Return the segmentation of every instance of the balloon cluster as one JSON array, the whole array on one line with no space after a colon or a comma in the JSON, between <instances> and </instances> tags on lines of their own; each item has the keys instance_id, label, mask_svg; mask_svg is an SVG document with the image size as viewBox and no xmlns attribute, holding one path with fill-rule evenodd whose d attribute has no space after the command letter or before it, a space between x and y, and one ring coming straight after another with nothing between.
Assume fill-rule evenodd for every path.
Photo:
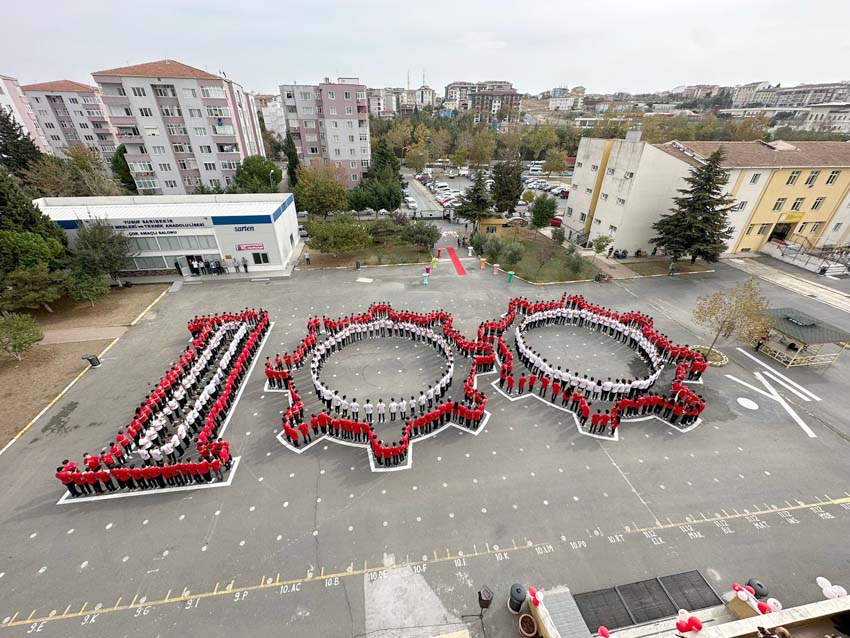
<instances>
[{"instance_id":1,"label":"balloon cluster","mask_svg":"<svg viewBox=\"0 0 850 638\"><path fill-rule=\"evenodd\" d=\"M816 578L816 584L822 589L822 593L826 599L832 599L847 596L848 594L847 590L842 586L838 585L832 585L829 580L821 576Z\"/></svg>"},{"instance_id":2,"label":"balloon cluster","mask_svg":"<svg viewBox=\"0 0 850 638\"><path fill-rule=\"evenodd\" d=\"M755 589L749 585L742 586L738 583L733 583L732 588L736 593L737 598L748 604L758 610L760 614L764 615L773 612L779 612L782 608L782 604L776 598L769 598L765 601L757 601Z\"/></svg>"},{"instance_id":3,"label":"balloon cluster","mask_svg":"<svg viewBox=\"0 0 850 638\"><path fill-rule=\"evenodd\" d=\"M542 593L537 590L532 586L528 586L528 593L531 597L531 603L534 607L538 607L543 597Z\"/></svg>"},{"instance_id":4,"label":"balloon cluster","mask_svg":"<svg viewBox=\"0 0 850 638\"><path fill-rule=\"evenodd\" d=\"M676 623L676 628L680 633L695 632L699 632L704 626L698 617L689 614L689 612L681 608L678 612L678 619Z\"/></svg>"}]
</instances>

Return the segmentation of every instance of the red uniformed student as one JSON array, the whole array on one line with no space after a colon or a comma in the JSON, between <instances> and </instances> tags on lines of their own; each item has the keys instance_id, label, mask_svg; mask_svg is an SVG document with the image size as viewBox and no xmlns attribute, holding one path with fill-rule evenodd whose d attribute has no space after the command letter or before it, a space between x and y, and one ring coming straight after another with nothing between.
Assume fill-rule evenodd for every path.
<instances>
[{"instance_id":1,"label":"red uniformed student","mask_svg":"<svg viewBox=\"0 0 850 638\"><path fill-rule=\"evenodd\" d=\"M534 391L534 387L537 381L538 377L536 374L532 374L529 378L529 381L528 390L530 393Z\"/></svg>"},{"instance_id":2,"label":"red uniformed student","mask_svg":"<svg viewBox=\"0 0 850 638\"><path fill-rule=\"evenodd\" d=\"M514 385L515 383L513 375L511 375L507 377L507 393L510 395L514 394L513 393Z\"/></svg>"},{"instance_id":3,"label":"red uniformed student","mask_svg":"<svg viewBox=\"0 0 850 638\"><path fill-rule=\"evenodd\" d=\"M552 384L552 388L551 401L555 402L560 395L561 388L561 384L558 380L554 380Z\"/></svg>"},{"instance_id":4,"label":"red uniformed student","mask_svg":"<svg viewBox=\"0 0 850 638\"><path fill-rule=\"evenodd\" d=\"M550 385L550 380L548 376L544 375L540 378L540 387L539 396L546 398L545 397L546 393L549 385Z\"/></svg>"},{"instance_id":5,"label":"red uniformed student","mask_svg":"<svg viewBox=\"0 0 850 638\"><path fill-rule=\"evenodd\" d=\"M523 373L519 379L518 384L518 392L519 394L523 394L525 390L526 385L528 381L524 373Z\"/></svg>"},{"instance_id":6,"label":"red uniformed student","mask_svg":"<svg viewBox=\"0 0 850 638\"><path fill-rule=\"evenodd\" d=\"M579 412L579 418L580 424L583 428L585 426L590 415L590 407L586 400L582 396L578 406Z\"/></svg>"},{"instance_id":7,"label":"red uniformed student","mask_svg":"<svg viewBox=\"0 0 850 638\"><path fill-rule=\"evenodd\" d=\"M72 497L77 497L80 493L75 486L72 472L64 469L61 466L57 468L55 475L66 488Z\"/></svg>"}]
</instances>

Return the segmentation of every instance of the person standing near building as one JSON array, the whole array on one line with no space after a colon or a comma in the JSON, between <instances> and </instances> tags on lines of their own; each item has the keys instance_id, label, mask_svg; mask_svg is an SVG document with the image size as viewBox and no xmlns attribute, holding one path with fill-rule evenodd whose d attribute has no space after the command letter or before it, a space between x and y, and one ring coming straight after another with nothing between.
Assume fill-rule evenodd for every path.
<instances>
[{"instance_id":1,"label":"person standing near building","mask_svg":"<svg viewBox=\"0 0 850 638\"><path fill-rule=\"evenodd\" d=\"M248 273L248 262L247 258L243 256L241 260L241 262L243 269L245 273Z\"/></svg>"}]
</instances>

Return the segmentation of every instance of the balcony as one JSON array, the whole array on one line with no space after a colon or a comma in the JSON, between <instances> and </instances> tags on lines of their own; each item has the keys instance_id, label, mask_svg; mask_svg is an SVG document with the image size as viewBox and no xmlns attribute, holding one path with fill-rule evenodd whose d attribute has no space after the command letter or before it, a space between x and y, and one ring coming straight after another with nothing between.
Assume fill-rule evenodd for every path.
<instances>
[{"instance_id":1,"label":"balcony","mask_svg":"<svg viewBox=\"0 0 850 638\"><path fill-rule=\"evenodd\" d=\"M115 138L121 143L143 143L143 139L141 134L137 133L133 134L129 133L118 133Z\"/></svg>"},{"instance_id":2,"label":"balcony","mask_svg":"<svg viewBox=\"0 0 850 638\"><path fill-rule=\"evenodd\" d=\"M102 94L101 96L102 100L105 105L129 106L130 102L128 96Z\"/></svg>"}]
</instances>

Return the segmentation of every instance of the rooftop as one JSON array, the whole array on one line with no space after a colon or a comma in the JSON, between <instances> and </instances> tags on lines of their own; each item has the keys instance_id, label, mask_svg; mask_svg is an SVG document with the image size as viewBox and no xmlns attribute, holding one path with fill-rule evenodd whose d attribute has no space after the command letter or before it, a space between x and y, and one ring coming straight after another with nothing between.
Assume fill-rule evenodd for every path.
<instances>
[{"instance_id":1,"label":"rooftop","mask_svg":"<svg viewBox=\"0 0 850 638\"><path fill-rule=\"evenodd\" d=\"M767 311L767 315L772 319L774 329L805 344L818 344L850 342L850 333L842 329L822 321L794 308L775 308Z\"/></svg>"},{"instance_id":2,"label":"rooftop","mask_svg":"<svg viewBox=\"0 0 850 638\"><path fill-rule=\"evenodd\" d=\"M658 149L689 164L696 166L700 164L718 149L722 149L725 155L721 165L727 168L752 167L781 168L804 167L850 167L850 143L833 141L799 142L786 142L779 140L767 143L760 141L735 142L705 141L675 141L653 145Z\"/></svg>"},{"instance_id":3,"label":"rooftop","mask_svg":"<svg viewBox=\"0 0 850 638\"><path fill-rule=\"evenodd\" d=\"M23 91L64 92L89 93L99 91L97 87L92 86L68 80L58 80L55 81L25 85L21 87Z\"/></svg>"},{"instance_id":4,"label":"rooftop","mask_svg":"<svg viewBox=\"0 0 850 638\"><path fill-rule=\"evenodd\" d=\"M113 76L183 78L208 79L222 79L218 76L173 60L165 59L157 61L93 72L93 76L102 75Z\"/></svg>"},{"instance_id":5,"label":"rooftop","mask_svg":"<svg viewBox=\"0 0 850 638\"><path fill-rule=\"evenodd\" d=\"M33 203L54 221L84 219L90 216L106 219L125 218L196 217L271 214L282 205L286 205L293 196L287 193L271 193L267 194L151 196L77 197L61 198L46 198L36 199Z\"/></svg>"}]
</instances>

